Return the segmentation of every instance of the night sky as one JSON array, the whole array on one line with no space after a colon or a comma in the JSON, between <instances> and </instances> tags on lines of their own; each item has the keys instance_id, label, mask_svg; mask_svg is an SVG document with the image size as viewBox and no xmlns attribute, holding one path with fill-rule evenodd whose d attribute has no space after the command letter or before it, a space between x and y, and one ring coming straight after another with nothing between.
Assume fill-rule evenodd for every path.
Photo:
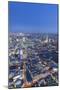
<instances>
[{"instance_id":1,"label":"night sky","mask_svg":"<svg viewBox=\"0 0 60 90\"><path fill-rule=\"evenodd\" d=\"M58 17L58 5L56 4L46 4L36 3L32 3L18 2L11 2L11 0L8 4L8 20L9 32L24 32L28 33L26 32L33 33L57 33L57 29L58 25L57 21Z\"/></svg>"}]
</instances>

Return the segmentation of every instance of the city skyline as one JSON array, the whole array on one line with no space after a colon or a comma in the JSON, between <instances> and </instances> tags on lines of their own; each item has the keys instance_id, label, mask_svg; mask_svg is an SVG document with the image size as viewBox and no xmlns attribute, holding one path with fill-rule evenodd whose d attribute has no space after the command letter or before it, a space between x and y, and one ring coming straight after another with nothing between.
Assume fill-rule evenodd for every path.
<instances>
[{"instance_id":1,"label":"city skyline","mask_svg":"<svg viewBox=\"0 0 60 90\"><path fill-rule=\"evenodd\" d=\"M9 89L22 88L39 87L56 86L60 85L59 84L59 78L58 73L59 75L58 66L58 4L49 4L35 3L17 2L10 2L9 0L8 5L8 33L9 31L8 40L8 46L9 44L8 51L9 51L8 54L8 87Z\"/></svg>"},{"instance_id":2,"label":"city skyline","mask_svg":"<svg viewBox=\"0 0 60 90\"><path fill-rule=\"evenodd\" d=\"M8 13L8 21L9 25L8 23L9 28L9 32L15 32L30 33L57 33L58 27L58 5L56 4L48 4L34 3L19 2L9 2L8 5L9 12Z\"/></svg>"}]
</instances>

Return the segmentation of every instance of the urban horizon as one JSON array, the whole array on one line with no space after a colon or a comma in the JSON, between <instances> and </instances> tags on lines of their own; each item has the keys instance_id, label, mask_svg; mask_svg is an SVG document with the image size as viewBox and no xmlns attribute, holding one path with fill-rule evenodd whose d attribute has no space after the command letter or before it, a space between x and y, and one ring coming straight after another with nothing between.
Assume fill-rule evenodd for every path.
<instances>
[{"instance_id":1,"label":"urban horizon","mask_svg":"<svg viewBox=\"0 0 60 90\"><path fill-rule=\"evenodd\" d=\"M58 66L58 5L56 4L47 4L35 3L17 2L10 2L9 0L8 5L8 11L9 9L8 16L8 32L9 44L8 50L9 48L8 57L8 69L9 67L8 76L8 88L10 89L17 88L21 88L38 87L54 86L58 86L59 85Z\"/></svg>"}]
</instances>

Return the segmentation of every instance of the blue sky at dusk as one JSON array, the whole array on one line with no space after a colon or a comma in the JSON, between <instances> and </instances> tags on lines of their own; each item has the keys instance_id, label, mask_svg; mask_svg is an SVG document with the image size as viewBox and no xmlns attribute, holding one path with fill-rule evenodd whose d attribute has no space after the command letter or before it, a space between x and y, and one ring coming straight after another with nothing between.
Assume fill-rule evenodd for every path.
<instances>
[{"instance_id":1,"label":"blue sky at dusk","mask_svg":"<svg viewBox=\"0 0 60 90\"><path fill-rule=\"evenodd\" d=\"M58 13L57 14L58 10L58 5L56 4L52 5L54 4L47 4L33 3L18 2L9 2L8 5L8 20L9 32L28 32L32 33L30 32L35 33L33 32L40 33L56 33L57 31L57 27L58 27L57 23Z\"/></svg>"}]
</instances>

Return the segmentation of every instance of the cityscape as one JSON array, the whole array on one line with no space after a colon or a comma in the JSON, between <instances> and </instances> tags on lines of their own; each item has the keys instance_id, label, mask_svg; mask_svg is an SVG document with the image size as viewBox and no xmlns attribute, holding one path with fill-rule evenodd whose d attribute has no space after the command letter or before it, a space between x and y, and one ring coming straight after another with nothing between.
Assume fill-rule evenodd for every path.
<instances>
[{"instance_id":1,"label":"cityscape","mask_svg":"<svg viewBox=\"0 0 60 90\"><path fill-rule=\"evenodd\" d=\"M58 4L50 4L44 3L46 4L40 3L35 3L21 2L9 1L8 4L8 87L9 89L20 88L38 87L57 86L59 85L59 75L58 77L59 72L59 68L58 63L59 65L58 58L58 54L59 56L58 49Z\"/></svg>"},{"instance_id":2,"label":"cityscape","mask_svg":"<svg viewBox=\"0 0 60 90\"><path fill-rule=\"evenodd\" d=\"M29 87L50 86L58 86L58 35L56 34L52 34L48 33L50 34L43 33L45 34L39 33L9 33L9 88L21 88L25 87L23 88L27 87L25 88Z\"/></svg>"}]
</instances>

